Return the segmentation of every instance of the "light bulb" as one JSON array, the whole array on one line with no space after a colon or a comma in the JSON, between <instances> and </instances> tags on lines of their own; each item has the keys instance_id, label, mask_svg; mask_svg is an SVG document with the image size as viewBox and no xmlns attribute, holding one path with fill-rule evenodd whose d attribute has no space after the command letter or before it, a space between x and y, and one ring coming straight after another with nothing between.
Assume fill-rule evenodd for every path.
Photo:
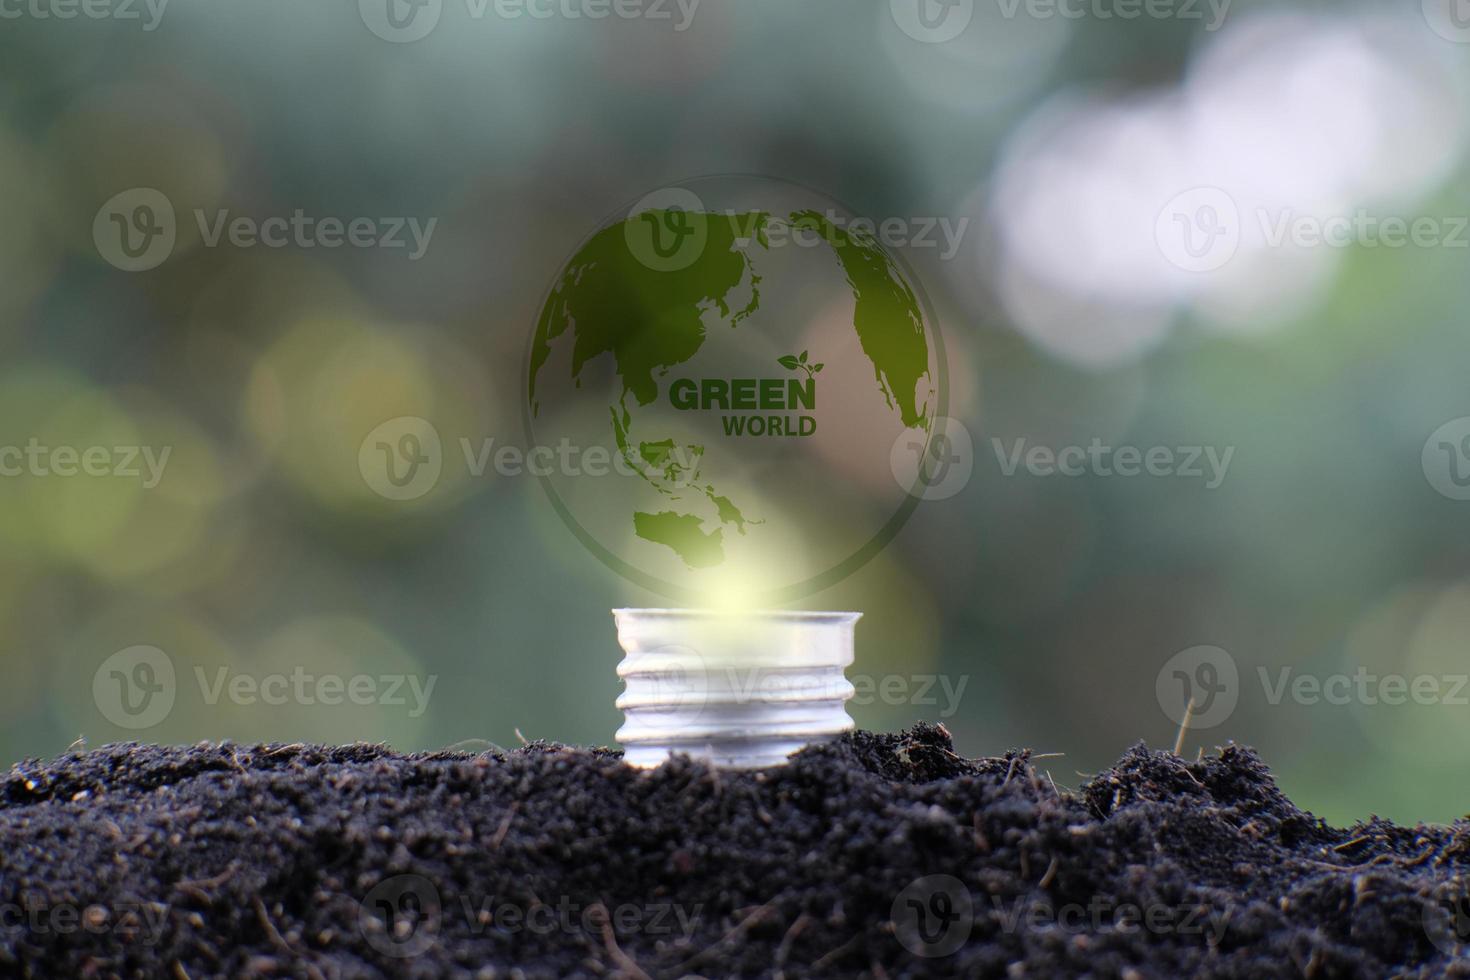
<instances>
[{"instance_id":1,"label":"light bulb","mask_svg":"<svg viewBox=\"0 0 1470 980\"><path fill-rule=\"evenodd\" d=\"M844 705L855 691L843 672L853 661L854 627L861 613L700 609L614 609L619 644L626 654L617 671L627 687L616 703L626 718L616 737L625 750L625 762L638 767L655 767L677 752L724 767L753 768L785 764L791 754L810 744L825 741L854 728Z\"/></svg>"}]
</instances>

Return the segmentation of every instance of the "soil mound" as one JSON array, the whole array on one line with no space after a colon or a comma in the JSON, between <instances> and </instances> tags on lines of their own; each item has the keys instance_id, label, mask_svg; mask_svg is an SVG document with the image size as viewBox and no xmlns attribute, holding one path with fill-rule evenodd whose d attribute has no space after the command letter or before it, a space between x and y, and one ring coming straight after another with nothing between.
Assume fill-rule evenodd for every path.
<instances>
[{"instance_id":1,"label":"soil mound","mask_svg":"<svg viewBox=\"0 0 1470 980\"><path fill-rule=\"evenodd\" d=\"M43 977L661 977L696 976L1295 977L1470 976L1470 849L1470 823L1408 829L1375 819L1341 831L1294 807L1252 750L1233 746L1193 763L1139 746L1073 793L1060 790L1027 751L976 761L958 756L944 728L924 724L898 734L857 733L800 754L785 768L738 774L679 759L649 773L627 768L615 752L534 743L512 752L399 754L380 746L214 745L178 748L125 744L15 766L0 782L0 974Z\"/></svg>"}]
</instances>

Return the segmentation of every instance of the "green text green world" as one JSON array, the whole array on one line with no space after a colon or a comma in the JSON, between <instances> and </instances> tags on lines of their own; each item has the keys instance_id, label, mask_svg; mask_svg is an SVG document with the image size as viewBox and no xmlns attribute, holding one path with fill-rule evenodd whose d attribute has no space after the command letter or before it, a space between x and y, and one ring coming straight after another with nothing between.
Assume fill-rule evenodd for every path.
<instances>
[{"instance_id":1,"label":"green text green world","mask_svg":"<svg viewBox=\"0 0 1470 980\"><path fill-rule=\"evenodd\" d=\"M816 406L815 378L808 377L803 379L744 378L695 380L686 378L674 381L668 388L670 405L679 410L719 410L731 413L750 413L724 415L721 420L726 435L807 437L816 431L816 419L810 415L769 413L814 411Z\"/></svg>"}]
</instances>

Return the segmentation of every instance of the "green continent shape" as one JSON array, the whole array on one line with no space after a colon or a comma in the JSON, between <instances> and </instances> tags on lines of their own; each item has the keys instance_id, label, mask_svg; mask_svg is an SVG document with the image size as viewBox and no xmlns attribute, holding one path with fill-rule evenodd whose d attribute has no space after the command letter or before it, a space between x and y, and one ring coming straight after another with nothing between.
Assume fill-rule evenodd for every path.
<instances>
[{"instance_id":1,"label":"green continent shape","mask_svg":"<svg viewBox=\"0 0 1470 980\"><path fill-rule=\"evenodd\" d=\"M623 390L610 410L616 445L643 479L663 496L678 497L673 488L686 485L697 473L703 447L690 446L683 466L671 440L640 443L635 449L627 438L632 419L626 403L629 394L642 406L658 398L658 376L695 355L706 338L702 313L712 305L733 328L759 308L761 278L737 244L740 235L752 235L761 248L768 248L768 213L705 214L706 241L698 257L686 268L660 272L646 267L628 248L626 225L650 214L661 224L668 212L652 210L600 230L572 257L544 307L532 342L528 391L532 415L538 414L536 384L540 370L550 357L551 343L570 329L573 335L572 378L578 385L584 364L605 353L612 353ZM722 531L704 532L699 517L667 511L656 514L634 513L636 534L671 548L691 567L708 567L723 562ZM715 505L719 521L744 533L749 522L732 501L707 487L695 488ZM732 313L726 296L749 275L751 295L744 307Z\"/></svg>"},{"instance_id":2,"label":"green continent shape","mask_svg":"<svg viewBox=\"0 0 1470 980\"><path fill-rule=\"evenodd\" d=\"M705 568L717 565L723 561L722 530L717 528L709 532L703 531L700 519L696 516L669 511L656 513L634 512L634 525L636 534L643 539L670 547L691 568Z\"/></svg>"},{"instance_id":3,"label":"green continent shape","mask_svg":"<svg viewBox=\"0 0 1470 980\"><path fill-rule=\"evenodd\" d=\"M534 415L538 407L535 396L537 376L550 355L550 344L570 327L575 338L571 370L575 380L587 362L609 351L613 354L625 394L631 393L640 406L653 402L659 393L655 373L689 360L703 344L705 330L700 313L710 303L735 324L753 311L759 296L754 290L750 304L732 317L725 295L740 283L750 267L746 255L735 248L737 230L751 227L762 233L769 216L761 211L738 215L702 214L707 234L704 248L688 267L671 271L656 271L645 266L628 248L625 225L644 218L639 214L600 230L573 256L542 311L532 343L528 392ZM667 211L647 211L662 222Z\"/></svg>"},{"instance_id":4,"label":"green continent shape","mask_svg":"<svg viewBox=\"0 0 1470 980\"><path fill-rule=\"evenodd\" d=\"M855 297L854 326L866 356L874 365L876 380L890 408L897 408L904 426L928 429L933 407L918 399L918 382L929 374L929 354L921 308L912 290L879 243L867 235L850 233L817 211L796 211L790 216L794 225L814 229L834 251Z\"/></svg>"},{"instance_id":5,"label":"green continent shape","mask_svg":"<svg viewBox=\"0 0 1470 980\"><path fill-rule=\"evenodd\" d=\"M647 441L639 443L639 455L643 462L659 473L664 481L673 486L688 483L698 472L698 467L703 455L703 446L691 445L684 447L684 462L681 458L672 438L653 442ZM621 444L626 435L615 420L614 431ZM667 492L664 487L658 486L660 492Z\"/></svg>"}]
</instances>

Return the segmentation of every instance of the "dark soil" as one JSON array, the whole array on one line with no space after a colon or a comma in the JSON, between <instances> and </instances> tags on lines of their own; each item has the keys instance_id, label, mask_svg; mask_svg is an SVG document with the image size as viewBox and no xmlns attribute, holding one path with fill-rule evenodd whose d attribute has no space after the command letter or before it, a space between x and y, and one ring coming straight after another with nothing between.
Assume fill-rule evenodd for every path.
<instances>
[{"instance_id":1,"label":"dark soil","mask_svg":"<svg viewBox=\"0 0 1470 980\"><path fill-rule=\"evenodd\" d=\"M943 728L923 725L897 735L858 734L801 754L787 767L742 775L680 760L645 774L622 765L616 753L535 743L511 753L402 755L378 746L117 746L16 766L0 784L0 975L51 977L705 976L1288 977L1470 976L1455 940L1470 941L1470 902L1455 906L1457 873L1470 873L1470 823L1409 829L1376 820L1338 831L1290 804L1252 751L1234 746L1196 763L1137 747L1074 793L1060 792L1026 753L973 761L957 756Z\"/></svg>"}]
</instances>

